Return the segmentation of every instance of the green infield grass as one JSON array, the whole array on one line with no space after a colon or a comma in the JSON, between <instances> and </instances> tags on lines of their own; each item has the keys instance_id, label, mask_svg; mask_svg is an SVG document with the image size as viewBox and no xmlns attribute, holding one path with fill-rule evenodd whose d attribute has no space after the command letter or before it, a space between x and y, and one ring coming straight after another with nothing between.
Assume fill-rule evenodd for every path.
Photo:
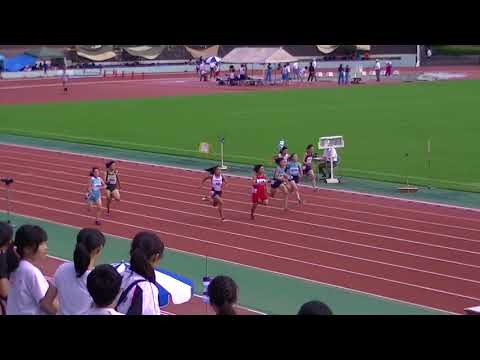
<instances>
[{"instance_id":1,"label":"green infield grass","mask_svg":"<svg viewBox=\"0 0 480 360\"><path fill-rule=\"evenodd\" d=\"M317 144L320 136L344 135L346 147L338 152L341 157L340 174L387 181L404 182L407 174L411 183L480 192L480 168L477 164L480 123L478 112L480 105L480 81L470 80L453 81L374 86L235 93L203 96L167 97L144 99L0 106L0 132L46 138L195 157L218 157L219 148L218 137L225 136L225 161L251 164L270 163L279 139L285 137L291 151L302 154L306 145L310 143ZM209 142L214 149L209 156L198 153L200 142ZM427 153L427 141L431 140L431 154Z\"/></svg>"}]
</instances>

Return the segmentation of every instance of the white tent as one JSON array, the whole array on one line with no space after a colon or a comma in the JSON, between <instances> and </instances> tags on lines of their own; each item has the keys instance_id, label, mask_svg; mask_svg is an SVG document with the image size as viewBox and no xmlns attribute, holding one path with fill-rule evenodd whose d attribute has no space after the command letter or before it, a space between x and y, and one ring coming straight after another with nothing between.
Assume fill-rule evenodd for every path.
<instances>
[{"instance_id":1,"label":"white tent","mask_svg":"<svg viewBox=\"0 0 480 360\"><path fill-rule=\"evenodd\" d=\"M325 54L330 54L342 45L316 45L318 50L322 53ZM371 45L350 45L354 47L355 47L356 50L363 51L370 51L371 49Z\"/></svg>"},{"instance_id":2,"label":"white tent","mask_svg":"<svg viewBox=\"0 0 480 360\"><path fill-rule=\"evenodd\" d=\"M241 47L234 49L223 58L222 61L225 64L256 64L279 63L288 63L297 61L297 59L281 48L259 48Z\"/></svg>"}]
</instances>

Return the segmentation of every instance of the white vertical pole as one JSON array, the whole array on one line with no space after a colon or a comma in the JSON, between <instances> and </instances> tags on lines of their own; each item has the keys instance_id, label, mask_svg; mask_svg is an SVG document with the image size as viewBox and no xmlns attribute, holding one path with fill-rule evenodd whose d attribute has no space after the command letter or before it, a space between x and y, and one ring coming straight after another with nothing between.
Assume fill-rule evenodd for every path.
<instances>
[{"instance_id":1,"label":"white vertical pole","mask_svg":"<svg viewBox=\"0 0 480 360\"><path fill-rule=\"evenodd\" d=\"M333 159L334 158L330 157L331 169L331 177L330 177L332 181L334 179L333 168Z\"/></svg>"}]
</instances>

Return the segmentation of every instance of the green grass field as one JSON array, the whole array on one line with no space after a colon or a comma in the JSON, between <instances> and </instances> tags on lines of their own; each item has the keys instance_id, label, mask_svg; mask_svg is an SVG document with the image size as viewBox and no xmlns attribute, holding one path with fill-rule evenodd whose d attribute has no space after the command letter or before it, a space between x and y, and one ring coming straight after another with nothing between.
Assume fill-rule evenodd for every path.
<instances>
[{"instance_id":1,"label":"green grass field","mask_svg":"<svg viewBox=\"0 0 480 360\"><path fill-rule=\"evenodd\" d=\"M181 97L32 105L9 105L0 107L0 132L41 137L189 156L203 156L198 153L198 143L205 141L215 145L214 152L218 152L217 137L225 136L226 161L246 163L270 162L279 138L286 137L291 152L302 153L308 143L317 144L319 136L344 135L346 148L339 152L342 157L341 174L390 181L403 182L408 171L411 183L480 192L480 167L476 166L478 154L477 143L480 132L480 122L478 118L480 80L442 82L326 89L298 89L281 92L259 92ZM430 170L427 165L427 139L431 139L432 149Z\"/></svg>"},{"instance_id":2,"label":"green grass field","mask_svg":"<svg viewBox=\"0 0 480 360\"><path fill-rule=\"evenodd\" d=\"M480 45L436 45L432 47L435 54L450 55L458 56L465 55L480 55Z\"/></svg>"}]
</instances>

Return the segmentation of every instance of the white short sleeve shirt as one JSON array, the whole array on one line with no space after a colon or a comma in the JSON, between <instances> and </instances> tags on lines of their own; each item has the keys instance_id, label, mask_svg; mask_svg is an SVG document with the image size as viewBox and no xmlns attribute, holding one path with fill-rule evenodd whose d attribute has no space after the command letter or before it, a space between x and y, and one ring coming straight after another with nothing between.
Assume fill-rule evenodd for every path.
<instances>
[{"instance_id":1,"label":"white short sleeve shirt","mask_svg":"<svg viewBox=\"0 0 480 360\"><path fill-rule=\"evenodd\" d=\"M49 285L46 279L39 269L27 260L21 260L18 267L10 276L10 290L6 309L7 315L46 315L40 308L40 302L45 296L48 290Z\"/></svg>"},{"instance_id":2,"label":"white short sleeve shirt","mask_svg":"<svg viewBox=\"0 0 480 360\"><path fill-rule=\"evenodd\" d=\"M61 265L57 270L54 276L53 285L58 289L59 311L59 315L79 315L85 313L91 306L93 302L86 286L87 278L91 270L87 270L81 277L77 277L74 264L69 262Z\"/></svg>"}]
</instances>

